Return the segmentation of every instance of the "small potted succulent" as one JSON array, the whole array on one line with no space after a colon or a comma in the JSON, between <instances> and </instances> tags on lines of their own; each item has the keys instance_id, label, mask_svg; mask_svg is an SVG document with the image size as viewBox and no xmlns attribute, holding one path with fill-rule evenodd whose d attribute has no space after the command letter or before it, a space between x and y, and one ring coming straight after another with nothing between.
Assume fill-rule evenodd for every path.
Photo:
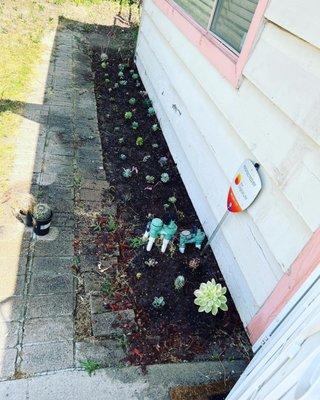
<instances>
[{"instance_id":1,"label":"small potted succulent","mask_svg":"<svg viewBox=\"0 0 320 400\"><path fill-rule=\"evenodd\" d=\"M33 230L36 235L41 236L48 234L50 227L52 217L52 213L53 214L51 209L47 204L43 203L39 203L34 207L33 214Z\"/></svg>"}]
</instances>

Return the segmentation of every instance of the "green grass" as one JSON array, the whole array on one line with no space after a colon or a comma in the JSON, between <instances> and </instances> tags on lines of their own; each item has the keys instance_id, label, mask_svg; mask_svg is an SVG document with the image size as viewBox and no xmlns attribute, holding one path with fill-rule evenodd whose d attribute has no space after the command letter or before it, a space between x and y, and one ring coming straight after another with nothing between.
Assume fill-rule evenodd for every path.
<instances>
[{"instance_id":1,"label":"green grass","mask_svg":"<svg viewBox=\"0 0 320 400\"><path fill-rule=\"evenodd\" d=\"M84 360L86 361L81 361L81 365L87 373L91 376L96 370L101 368L100 364L93 360Z\"/></svg>"},{"instance_id":2,"label":"green grass","mask_svg":"<svg viewBox=\"0 0 320 400\"><path fill-rule=\"evenodd\" d=\"M24 102L32 81L34 68L39 62L42 50L42 39L46 31L54 29L60 16L94 26L94 25L111 24L119 10L119 2L107 0L0 0L0 46L1 50L0 65L0 196L8 187L8 179L13 163L15 151L15 142L21 119L18 113L19 109ZM138 20L138 11L133 9L134 20ZM122 7L124 13L128 13L128 8ZM128 3L124 0L123 4Z\"/></svg>"}]
</instances>

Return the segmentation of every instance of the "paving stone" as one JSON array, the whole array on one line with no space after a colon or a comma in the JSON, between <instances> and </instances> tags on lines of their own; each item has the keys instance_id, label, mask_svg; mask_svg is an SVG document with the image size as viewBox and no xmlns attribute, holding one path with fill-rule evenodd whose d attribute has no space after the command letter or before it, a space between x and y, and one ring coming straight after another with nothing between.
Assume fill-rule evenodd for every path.
<instances>
[{"instance_id":1,"label":"paving stone","mask_svg":"<svg viewBox=\"0 0 320 400\"><path fill-rule=\"evenodd\" d=\"M23 318L24 308L25 302L22 296L12 296L5 300L0 303L0 322L15 321L21 321Z\"/></svg>"},{"instance_id":2,"label":"paving stone","mask_svg":"<svg viewBox=\"0 0 320 400\"><path fill-rule=\"evenodd\" d=\"M73 246L74 235L70 234L60 234L55 240L49 241L45 241L37 240L34 247L34 253L36 257L43 256L73 256L74 253Z\"/></svg>"},{"instance_id":3,"label":"paving stone","mask_svg":"<svg viewBox=\"0 0 320 400\"><path fill-rule=\"evenodd\" d=\"M72 228L72 230L75 226L75 221L73 213L67 213L63 212L61 213L56 211L53 215L52 221L52 225L57 227L68 228Z\"/></svg>"},{"instance_id":4,"label":"paving stone","mask_svg":"<svg viewBox=\"0 0 320 400\"><path fill-rule=\"evenodd\" d=\"M106 312L105 301L105 300L102 295L95 294L91 294L90 297L90 304L91 314L99 314L104 313Z\"/></svg>"},{"instance_id":5,"label":"paving stone","mask_svg":"<svg viewBox=\"0 0 320 400\"><path fill-rule=\"evenodd\" d=\"M17 345L20 337L21 331L21 326L20 322L15 321L13 322L1 322L0 325L0 349L8 348L13 347Z\"/></svg>"},{"instance_id":6,"label":"paving stone","mask_svg":"<svg viewBox=\"0 0 320 400\"><path fill-rule=\"evenodd\" d=\"M72 293L74 289L74 279L72 274L53 275L49 273L50 274L37 275L33 275L31 279L30 285L29 294L49 294L68 293L68 292Z\"/></svg>"},{"instance_id":7,"label":"paving stone","mask_svg":"<svg viewBox=\"0 0 320 400\"><path fill-rule=\"evenodd\" d=\"M79 194L79 199L88 202L101 202L103 198L103 195L104 189L92 189L94 190L89 189L81 188Z\"/></svg>"},{"instance_id":8,"label":"paving stone","mask_svg":"<svg viewBox=\"0 0 320 400\"><path fill-rule=\"evenodd\" d=\"M62 341L67 340L72 340L74 328L73 327L73 318L69 316L65 316L61 317L37 318L26 320L23 340L23 344L32 344L42 342Z\"/></svg>"},{"instance_id":9,"label":"paving stone","mask_svg":"<svg viewBox=\"0 0 320 400\"><path fill-rule=\"evenodd\" d=\"M95 271L98 272L98 257L94 255L85 255L81 256L79 261L80 269L81 272L91 272Z\"/></svg>"},{"instance_id":10,"label":"paving stone","mask_svg":"<svg viewBox=\"0 0 320 400\"><path fill-rule=\"evenodd\" d=\"M32 267L32 275L47 275L51 273L52 275L61 274L67 274L71 273L71 268L74 262L73 257L34 257Z\"/></svg>"},{"instance_id":11,"label":"paving stone","mask_svg":"<svg viewBox=\"0 0 320 400\"><path fill-rule=\"evenodd\" d=\"M62 293L64 294L46 295L29 296L28 300L26 318L50 317L65 316L69 316L73 315L74 309L74 293Z\"/></svg>"},{"instance_id":12,"label":"paving stone","mask_svg":"<svg viewBox=\"0 0 320 400\"><path fill-rule=\"evenodd\" d=\"M101 291L101 288L104 281L104 277L96 273L92 273L88 272L83 274L83 278L85 290L86 293L99 292Z\"/></svg>"},{"instance_id":13,"label":"paving stone","mask_svg":"<svg viewBox=\"0 0 320 400\"><path fill-rule=\"evenodd\" d=\"M12 378L15 372L15 363L17 355L17 349L13 348L9 348L7 349L0 349L0 379L2 380Z\"/></svg>"},{"instance_id":14,"label":"paving stone","mask_svg":"<svg viewBox=\"0 0 320 400\"><path fill-rule=\"evenodd\" d=\"M105 181L101 181L87 179L83 179L81 182L81 188L85 189L94 190L106 190L110 188L110 186L109 182Z\"/></svg>"},{"instance_id":15,"label":"paving stone","mask_svg":"<svg viewBox=\"0 0 320 400\"><path fill-rule=\"evenodd\" d=\"M73 341L60 341L62 342L45 343L30 345L24 345L21 354L22 360L20 369L22 373L28 374L32 374L50 371L65 369L73 367Z\"/></svg>"},{"instance_id":16,"label":"paving stone","mask_svg":"<svg viewBox=\"0 0 320 400\"><path fill-rule=\"evenodd\" d=\"M119 365L125 357L125 354L121 346L116 340L103 340L105 341L93 342L94 343L86 342L77 342L75 345L75 361L76 367L82 367L81 361L92 360L96 361L102 367L110 367Z\"/></svg>"},{"instance_id":17,"label":"paving stone","mask_svg":"<svg viewBox=\"0 0 320 400\"><path fill-rule=\"evenodd\" d=\"M124 327L129 325L134 324L134 320L135 316L134 311L130 309L130 310L119 311L115 312L108 312L100 314L96 314L92 315L92 328L94 336L99 337L118 337L124 334Z\"/></svg>"}]
</instances>

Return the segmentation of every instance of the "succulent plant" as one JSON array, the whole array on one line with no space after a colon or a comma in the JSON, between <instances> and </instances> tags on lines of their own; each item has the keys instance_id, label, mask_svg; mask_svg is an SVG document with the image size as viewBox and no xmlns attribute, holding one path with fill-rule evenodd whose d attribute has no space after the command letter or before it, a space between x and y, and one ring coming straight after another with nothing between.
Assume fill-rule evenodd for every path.
<instances>
[{"instance_id":1,"label":"succulent plant","mask_svg":"<svg viewBox=\"0 0 320 400\"><path fill-rule=\"evenodd\" d=\"M120 80L119 83L122 87L123 86L127 85L127 81L125 80Z\"/></svg>"},{"instance_id":2,"label":"succulent plant","mask_svg":"<svg viewBox=\"0 0 320 400\"><path fill-rule=\"evenodd\" d=\"M136 275L136 279L138 279L138 280L142 277L142 273L141 272L137 272Z\"/></svg>"},{"instance_id":3,"label":"succulent plant","mask_svg":"<svg viewBox=\"0 0 320 400\"><path fill-rule=\"evenodd\" d=\"M153 258L149 258L146 262L145 260L145 264L150 267L153 267L157 265L159 263Z\"/></svg>"},{"instance_id":4,"label":"succulent plant","mask_svg":"<svg viewBox=\"0 0 320 400\"><path fill-rule=\"evenodd\" d=\"M165 211L166 210L170 207L170 205L166 203L163 205Z\"/></svg>"},{"instance_id":5,"label":"succulent plant","mask_svg":"<svg viewBox=\"0 0 320 400\"><path fill-rule=\"evenodd\" d=\"M135 86L138 87L142 86L141 85L141 83L137 81Z\"/></svg>"},{"instance_id":6,"label":"succulent plant","mask_svg":"<svg viewBox=\"0 0 320 400\"><path fill-rule=\"evenodd\" d=\"M147 183L152 184L154 183L155 179L155 177L150 175L147 175L145 178L147 182Z\"/></svg>"},{"instance_id":7,"label":"succulent plant","mask_svg":"<svg viewBox=\"0 0 320 400\"><path fill-rule=\"evenodd\" d=\"M143 103L146 107L148 107L152 106L152 101L148 98L144 100Z\"/></svg>"},{"instance_id":8,"label":"succulent plant","mask_svg":"<svg viewBox=\"0 0 320 400\"><path fill-rule=\"evenodd\" d=\"M119 70L122 71L125 69L125 64L119 64L118 67Z\"/></svg>"},{"instance_id":9,"label":"succulent plant","mask_svg":"<svg viewBox=\"0 0 320 400\"><path fill-rule=\"evenodd\" d=\"M147 162L151 157L150 155L145 155L147 156L144 156L142 160L143 162Z\"/></svg>"},{"instance_id":10,"label":"succulent plant","mask_svg":"<svg viewBox=\"0 0 320 400\"><path fill-rule=\"evenodd\" d=\"M100 58L102 62L107 60L108 59L108 55L105 53L101 53Z\"/></svg>"},{"instance_id":11,"label":"succulent plant","mask_svg":"<svg viewBox=\"0 0 320 400\"><path fill-rule=\"evenodd\" d=\"M131 126L133 127L131 128L135 130L138 129L139 125L139 123L135 121L131 123L133 124Z\"/></svg>"},{"instance_id":12,"label":"succulent plant","mask_svg":"<svg viewBox=\"0 0 320 400\"><path fill-rule=\"evenodd\" d=\"M139 77L140 76L136 73L133 73L132 75L132 79L137 80Z\"/></svg>"},{"instance_id":13,"label":"succulent plant","mask_svg":"<svg viewBox=\"0 0 320 400\"><path fill-rule=\"evenodd\" d=\"M132 175L132 169L127 168L123 168L122 176L126 178L130 178Z\"/></svg>"},{"instance_id":14,"label":"succulent plant","mask_svg":"<svg viewBox=\"0 0 320 400\"><path fill-rule=\"evenodd\" d=\"M106 77L105 82L107 85L110 81L110 79L108 78L107 79Z\"/></svg>"},{"instance_id":15,"label":"succulent plant","mask_svg":"<svg viewBox=\"0 0 320 400\"><path fill-rule=\"evenodd\" d=\"M148 110L148 115L151 116L155 115L155 111L153 107L149 107Z\"/></svg>"},{"instance_id":16,"label":"succulent plant","mask_svg":"<svg viewBox=\"0 0 320 400\"><path fill-rule=\"evenodd\" d=\"M122 136L121 138L118 139L118 142L119 144L123 144L125 140Z\"/></svg>"},{"instance_id":17,"label":"succulent plant","mask_svg":"<svg viewBox=\"0 0 320 400\"><path fill-rule=\"evenodd\" d=\"M159 147L158 143L153 143L152 146L152 148L158 148Z\"/></svg>"},{"instance_id":18,"label":"succulent plant","mask_svg":"<svg viewBox=\"0 0 320 400\"><path fill-rule=\"evenodd\" d=\"M115 128L114 126L114 132L119 132L120 131L120 127L116 126Z\"/></svg>"},{"instance_id":19,"label":"succulent plant","mask_svg":"<svg viewBox=\"0 0 320 400\"><path fill-rule=\"evenodd\" d=\"M160 157L160 159L158 161L161 166L162 167L163 167L167 164L168 158L163 156L164 157Z\"/></svg>"},{"instance_id":20,"label":"succulent plant","mask_svg":"<svg viewBox=\"0 0 320 400\"><path fill-rule=\"evenodd\" d=\"M175 196L172 196L168 198L168 202L172 204L176 203L177 200Z\"/></svg>"},{"instance_id":21,"label":"succulent plant","mask_svg":"<svg viewBox=\"0 0 320 400\"><path fill-rule=\"evenodd\" d=\"M174 282L174 286L176 290L180 290L184 287L185 283L185 277L183 275L179 275L179 277L178 275Z\"/></svg>"},{"instance_id":22,"label":"succulent plant","mask_svg":"<svg viewBox=\"0 0 320 400\"><path fill-rule=\"evenodd\" d=\"M129 72L131 75L134 74L134 70L132 68Z\"/></svg>"},{"instance_id":23,"label":"succulent plant","mask_svg":"<svg viewBox=\"0 0 320 400\"><path fill-rule=\"evenodd\" d=\"M130 105L134 105L136 103L136 99L133 97L131 98L130 98L128 102L129 102Z\"/></svg>"},{"instance_id":24,"label":"succulent plant","mask_svg":"<svg viewBox=\"0 0 320 400\"><path fill-rule=\"evenodd\" d=\"M121 71L119 71L118 75L121 79L122 78L124 77L124 73Z\"/></svg>"},{"instance_id":25,"label":"succulent plant","mask_svg":"<svg viewBox=\"0 0 320 400\"><path fill-rule=\"evenodd\" d=\"M154 297L154 299L152 303L152 306L157 309L163 308L165 305L165 301L163 297L164 296L159 296L161 297Z\"/></svg>"},{"instance_id":26,"label":"succulent plant","mask_svg":"<svg viewBox=\"0 0 320 400\"><path fill-rule=\"evenodd\" d=\"M159 127L158 124L153 124L151 130L152 128L153 133L154 132L158 131Z\"/></svg>"},{"instance_id":27,"label":"succulent plant","mask_svg":"<svg viewBox=\"0 0 320 400\"><path fill-rule=\"evenodd\" d=\"M167 183L170 179L169 174L167 173L162 173L161 176L161 180L163 183Z\"/></svg>"},{"instance_id":28,"label":"succulent plant","mask_svg":"<svg viewBox=\"0 0 320 400\"><path fill-rule=\"evenodd\" d=\"M127 156L124 154L120 154L120 159L122 160L126 160Z\"/></svg>"},{"instance_id":29,"label":"succulent plant","mask_svg":"<svg viewBox=\"0 0 320 400\"><path fill-rule=\"evenodd\" d=\"M136 145L139 146L143 146L144 142L144 141L143 137L140 136L136 138Z\"/></svg>"},{"instance_id":30,"label":"succulent plant","mask_svg":"<svg viewBox=\"0 0 320 400\"><path fill-rule=\"evenodd\" d=\"M227 301L227 297L225 295L227 291L226 287L224 287L220 284L216 284L215 280L213 279L205 283L201 283L199 289L195 290L193 294L197 297L195 298L194 303L199 306L198 312L210 313L215 316L218 312L219 308L223 311L228 311Z\"/></svg>"},{"instance_id":31,"label":"succulent plant","mask_svg":"<svg viewBox=\"0 0 320 400\"><path fill-rule=\"evenodd\" d=\"M116 82L114 85L114 88L118 88L119 86L120 85Z\"/></svg>"},{"instance_id":32,"label":"succulent plant","mask_svg":"<svg viewBox=\"0 0 320 400\"><path fill-rule=\"evenodd\" d=\"M128 112L125 112L124 116L126 120L130 120L132 118L133 114L131 111L126 111Z\"/></svg>"},{"instance_id":33,"label":"succulent plant","mask_svg":"<svg viewBox=\"0 0 320 400\"><path fill-rule=\"evenodd\" d=\"M107 66L107 63L104 61L102 63L101 61L101 66L104 70Z\"/></svg>"},{"instance_id":34,"label":"succulent plant","mask_svg":"<svg viewBox=\"0 0 320 400\"><path fill-rule=\"evenodd\" d=\"M191 270L195 270L200 266L200 262L201 262L200 258L196 258L198 257L194 258L193 258L189 261L188 266Z\"/></svg>"},{"instance_id":35,"label":"succulent plant","mask_svg":"<svg viewBox=\"0 0 320 400\"><path fill-rule=\"evenodd\" d=\"M38 221L44 221L50 218L52 214L52 211L49 205L45 203L39 203L35 205L33 211L33 217Z\"/></svg>"}]
</instances>

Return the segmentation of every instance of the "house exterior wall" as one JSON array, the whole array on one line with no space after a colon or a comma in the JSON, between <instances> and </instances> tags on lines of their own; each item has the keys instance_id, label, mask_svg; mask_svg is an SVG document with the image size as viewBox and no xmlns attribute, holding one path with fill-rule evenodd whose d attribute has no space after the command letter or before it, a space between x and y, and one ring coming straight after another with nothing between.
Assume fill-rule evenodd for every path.
<instances>
[{"instance_id":1,"label":"house exterior wall","mask_svg":"<svg viewBox=\"0 0 320 400\"><path fill-rule=\"evenodd\" d=\"M310 0L307 7L302 0L272 0L265 11L264 25L245 65L238 85L232 85L176 24L158 4L167 0L145 0L136 53L136 62L142 79L154 104L163 131L192 201L207 234L211 232L225 211L228 187L239 165L247 158L259 163L263 189L255 203L245 213L229 216L212 245L213 250L243 322L253 342L259 337L286 300L280 294L291 282L286 280L304 248L311 243L313 250L311 264L304 259L307 275L320 260L320 210L318 205L320 197L320 52L318 15L320 6L316 0ZM274 301L270 307L268 300L272 294ZM299 279L305 279L301 273Z\"/></svg>"}]
</instances>

